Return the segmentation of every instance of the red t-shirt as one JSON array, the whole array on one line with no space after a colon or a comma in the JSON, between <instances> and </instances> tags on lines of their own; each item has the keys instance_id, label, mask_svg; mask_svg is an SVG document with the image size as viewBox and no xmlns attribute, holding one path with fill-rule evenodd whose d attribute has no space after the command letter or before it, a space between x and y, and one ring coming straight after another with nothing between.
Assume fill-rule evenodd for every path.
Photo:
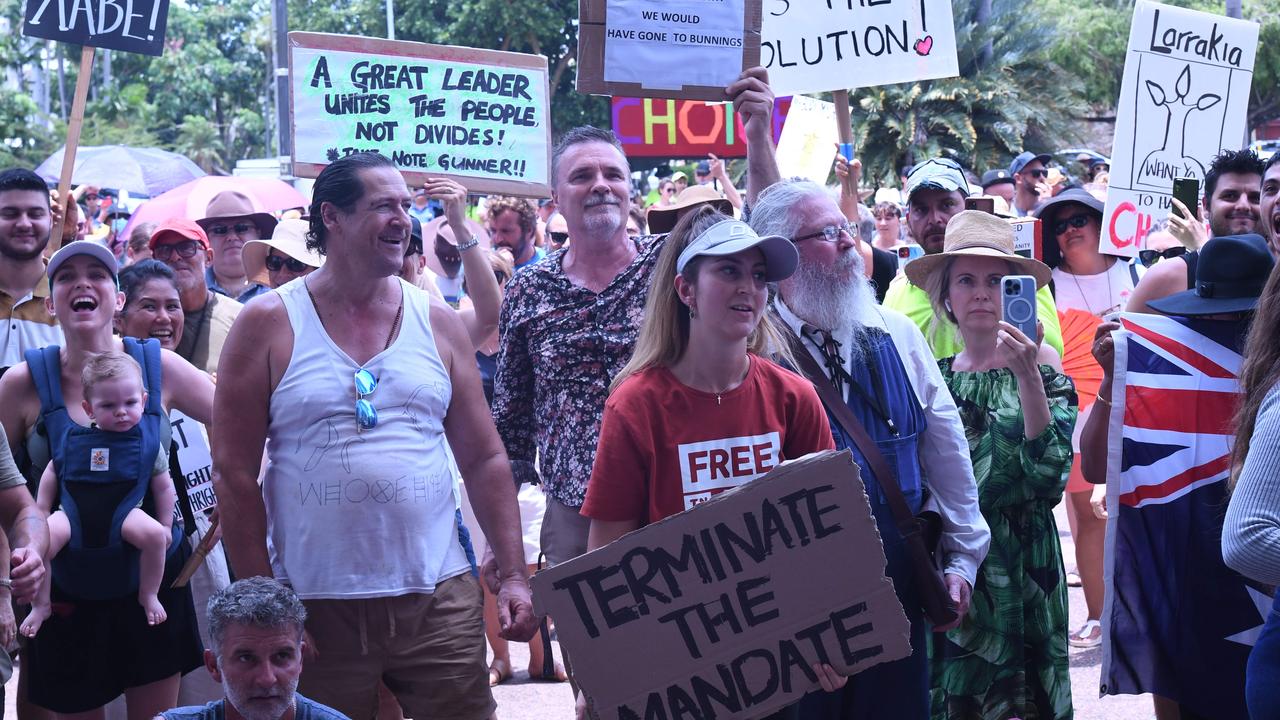
<instances>
[{"instance_id":1,"label":"red t-shirt","mask_svg":"<svg viewBox=\"0 0 1280 720\"><path fill-rule=\"evenodd\" d=\"M596 456L581 515L604 521L641 520L643 525L679 513L724 491L759 477L785 460L835 447L826 413L810 382L758 356L751 356L747 376L737 388L718 396L683 385L666 367L654 367L631 376L613 392L606 402Z\"/></svg>"}]
</instances>

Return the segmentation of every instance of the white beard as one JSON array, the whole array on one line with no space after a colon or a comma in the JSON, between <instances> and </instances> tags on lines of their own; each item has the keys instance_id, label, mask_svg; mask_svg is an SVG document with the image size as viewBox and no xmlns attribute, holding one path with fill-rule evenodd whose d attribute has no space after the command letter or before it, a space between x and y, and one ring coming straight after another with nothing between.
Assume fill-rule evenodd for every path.
<instances>
[{"instance_id":1,"label":"white beard","mask_svg":"<svg viewBox=\"0 0 1280 720\"><path fill-rule=\"evenodd\" d=\"M870 347L867 337L867 326L863 323L867 312L875 309L875 296L864 273L864 263L860 254L852 250L829 267L815 266L802 260L788 283L788 290L783 299L795 315L810 325L832 332L838 337L851 337L852 343L848 350L856 358L865 356Z\"/></svg>"}]
</instances>

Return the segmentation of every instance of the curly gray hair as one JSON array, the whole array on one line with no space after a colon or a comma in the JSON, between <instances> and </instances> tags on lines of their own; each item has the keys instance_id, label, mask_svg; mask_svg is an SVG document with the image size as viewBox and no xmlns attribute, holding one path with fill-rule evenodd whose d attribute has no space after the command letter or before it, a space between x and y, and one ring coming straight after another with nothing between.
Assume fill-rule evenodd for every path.
<instances>
[{"instance_id":1,"label":"curly gray hair","mask_svg":"<svg viewBox=\"0 0 1280 720\"><path fill-rule=\"evenodd\" d=\"M227 627L237 623L260 628L295 628L301 640L307 615L305 607L291 589L271 578L263 577L252 577L237 581L210 597L207 607L210 640L213 651L220 656L222 639Z\"/></svg>"}]
</instances>

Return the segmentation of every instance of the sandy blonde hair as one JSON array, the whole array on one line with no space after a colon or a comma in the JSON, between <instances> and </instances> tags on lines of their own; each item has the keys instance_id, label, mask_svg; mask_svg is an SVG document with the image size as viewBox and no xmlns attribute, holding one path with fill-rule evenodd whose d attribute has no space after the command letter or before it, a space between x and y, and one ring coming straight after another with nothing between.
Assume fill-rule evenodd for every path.
<instances>
[{"instance_id":1,"label":"sandy blonde hair","mask_svg":"<svg viewBox=\"0 0 1280 720\"><path fill-rule=\"evenodd\" d=\"M81 376L85 399L89 399L94 387L101 382L135 376L142 385L142 369L136 360L128 354L121 352L113 351L92 355L86 360Z\"/></svg>"}]
</instances>

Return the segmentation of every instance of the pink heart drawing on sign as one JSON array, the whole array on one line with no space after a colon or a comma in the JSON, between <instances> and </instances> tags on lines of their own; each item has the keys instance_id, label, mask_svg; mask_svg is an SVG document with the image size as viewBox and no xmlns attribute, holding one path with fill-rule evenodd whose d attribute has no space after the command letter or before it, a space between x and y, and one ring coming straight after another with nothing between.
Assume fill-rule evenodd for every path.
<instances>
[{"instance_id":1,"label":"pink heart drawing on sign","mask_svg":"<svg viewBox=\"0 0 1280 720\"><path fill-rule=\"evenodd\" d=\"M931 52L933 45L933 39L931 35L927 35L923 38L917 40L914 44L914 49L920 56L927 56Z\"/></svg>"}]
</instances>

